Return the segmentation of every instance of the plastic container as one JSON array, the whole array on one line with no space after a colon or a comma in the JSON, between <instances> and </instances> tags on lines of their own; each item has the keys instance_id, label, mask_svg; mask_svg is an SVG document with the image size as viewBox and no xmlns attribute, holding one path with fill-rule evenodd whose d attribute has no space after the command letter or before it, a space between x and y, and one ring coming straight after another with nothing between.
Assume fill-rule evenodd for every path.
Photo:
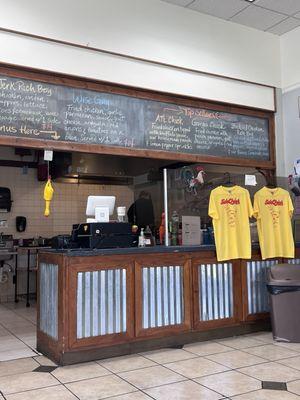
<instances>
[{"instance_id":1,"label":"plastic container","mask_svg":"<svg viewBox=\"0 0 300 400\"><path fill-rule=\"evenodd\" d=\"M145 247L146 245L145 237L144 232L144 228L141 228L141 229L138 242L138 247Z\"/></svg>"},{"instance_id":2,"label":"plastic container","mask_svg":"<svg viewBox=\"0 0 300 400\"><path fill-rule=\"evenodd\" d=\"M120 206L118 207L117 208L117 212L118 222L126 222L126 207L124 206Z\"/></svg>"},{"instance_id":3,"label":"plastic container","mask_svg":"<svg viewBox=\"0 0 300 400\"><path fill-rule=\"evenodd\" d=\"M273 336L274 340L279 341L300 343L300 320L299 316L300 294L300 265L288 264L278 264L278 265L270 267L267 274L267 287L270 298L271 316Z\"/></svg>"},{"instance_id":4,"label":"plastic container","mask_svg":"<svg viewBox=\"0 0 300 400\"><path fill-rule=\"evenodd\" d=\"M206 229L204 229L202 230L203 234L203 242L201 242L205 245L207 245L211 244L209 231Z\"/></svg>"}]
</instances>

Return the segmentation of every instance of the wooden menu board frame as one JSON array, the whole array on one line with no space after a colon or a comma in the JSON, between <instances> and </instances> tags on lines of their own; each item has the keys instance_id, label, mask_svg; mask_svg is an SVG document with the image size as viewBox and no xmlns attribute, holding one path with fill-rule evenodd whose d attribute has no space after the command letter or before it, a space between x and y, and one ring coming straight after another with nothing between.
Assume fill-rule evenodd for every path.
<instances>
[{"instance_id":1,"label":"wooden menu board frame","mask_svg":"<svg viewBox=\"0 0 300 400\"><path fill-rule=\"evenodd\" d=\"M187 162L196 162L251 167L255 167L267 169L275 169L275 137L274 112L255 109L230 104L220 103L178 95L156 92L149 90L130 87L108 83L94 81L84 78L77 78L67 75L41 71L27 68L20 68L13 66L2 65L0 67L0 74L11 77L25 79L29 79L42 82L114 94L119 94L142 99L171 103L182 106L193 107L248 116L264 118L268 119L269 127L269 146L270 160L224 157L201 154L193 154L156 150L129 148L96 144L89 144L47 140L30 138L5 136L0 136L0 145L32 148L41 149L49 149L59 151L68 151L107 154L173 160Z\"/></svg>"}]
</instances>

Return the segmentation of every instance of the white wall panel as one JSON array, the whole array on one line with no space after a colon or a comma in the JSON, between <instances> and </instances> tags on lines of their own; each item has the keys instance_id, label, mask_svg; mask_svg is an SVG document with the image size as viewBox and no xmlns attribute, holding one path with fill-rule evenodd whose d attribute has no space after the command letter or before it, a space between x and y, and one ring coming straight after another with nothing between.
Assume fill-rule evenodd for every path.
<instances>
[{"instance_id":1,"label":"white wall panel","mask_svg":"<svg viewBox=\"0 0 300 400\"><path fill-rule=\"evenodd\" d=\"M300 27L293 30L280 37L281 43L281 60L282 82L282 86L283 90L290 89L294 88L300 85L300 67L299 69L300 61L300 54L299 50L300 36Z\"/></svg>"},{"instance_id":2,"label":"white wall panel","mask_svg":"<svg viewBox=\"0 0 300 400\"><path fill-rule=\"evenodd\" d=\"M202 71L274 86L280 86L279 40L277 36L203 14L156 0L52 0L47 2L38 0L0 0L0 27L7 28L52 38L103 49ZM77 63L82 61L77 59Z\"/></svg>"},{"instance_id":3,"label":"white wall panel","mask_svg":"<svg viewBox=\"0 0 300 400\"><path fill-rule=\"evenodd\" d=\"M273 89L269 87L218 77L193 72L183 71L178 69L101 53L86 49L78 48L3 32L0 35L0 58L2 62L58 72L100 80L160 91L237 104L270 110L274 110L274 102Z\"/></svg>"}]
</instances>

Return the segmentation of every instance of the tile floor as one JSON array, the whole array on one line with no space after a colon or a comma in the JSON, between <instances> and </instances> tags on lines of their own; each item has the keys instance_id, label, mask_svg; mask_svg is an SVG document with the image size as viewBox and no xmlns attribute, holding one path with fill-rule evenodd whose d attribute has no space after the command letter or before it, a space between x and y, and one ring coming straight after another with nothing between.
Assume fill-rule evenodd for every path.
<instances>
[{"instance_id":1,"label":"tile floor","mask_svg":"<svg viewBox=\"0 0 300 400\"><path fill-rule=\"evenodd\" d=\"M35 349L36 345L36 311L34 303L32 307L26 308L24 302L16 303L0 303L0 362L27 357L32 357L38 355Z\"/></svg>"},{"instance_id":2,"label":"tile floor","mask_svg":"<svg viewBox=\"0 0 300 400\"><path fill-rule=\"evenodd\" d=\"M300 344L273 343L271 332L262 332L244 336L187 345L182 349L165 349L64 367L56 367L54 363L35 351L35 307L27 308L22 304L0 304L0 400L98 400L102 399L119 400L145 400L149 399L164 400L217 400L221 399L244 400L293 400L300 399ZM287 391L261 389L263 381L287 382ZM38 372L34 370L41 366L53 367L52 372Z\"/></svg>"}]
</instances>

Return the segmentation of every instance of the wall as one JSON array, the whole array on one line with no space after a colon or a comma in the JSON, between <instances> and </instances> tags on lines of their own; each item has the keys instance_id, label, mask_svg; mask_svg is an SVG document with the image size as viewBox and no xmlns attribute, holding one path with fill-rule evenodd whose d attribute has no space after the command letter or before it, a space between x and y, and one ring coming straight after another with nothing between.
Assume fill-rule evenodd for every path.
<instances>
[{"instance_id":1,"label":"wall","mask_svg":"<svg viewBox=\"0 0 300 400\"><path fill-rule=\"evenodd\" d=\"M300 138L299 131L300 127L299 110L300 82L300 54L299 50L300 36L300 28L297 28L292 31L287 33L280 38L281 46L281 63L282 83L283 95L282 93L283 103L283 132L284 146L285 168L285 176L289 175L292 171L294 160L300 158Z\"/></svg>"},{"instance_id":2,"label":"wall","mask_svg":"<svg viewBox=\"0 0 300 400\"><path fill-rule=\"evenodd\" d=\"M280 37L280 43L281 65L281 73L282 87L284 90L291 89L299 85L300 85L300 68L299 70L300 60L299 44L300 38L300 28L297 28L292 31L287 33Z\"/></svg>"},{"instance_id":3,"label":"wall","mask_svg":"<svg viewBox=\"0 0 300 400\"><path fill-rule=\"evenodd\" d=\"M16 0L12 2L1 0L0 26L44 36L139 57L228 76L276 86L280 85L280 68L273 63L279 55L279 44L276 36L195 12L156 0L84 0L77 0L75 5L73 0L53 0L49 2L41 2L37 0Z\"/></svg>"},{"instance_id":4,"label":"wall","mask_svg":"<svg viewBox=\"0 0 300 400\"><path fill-rule=\"evenodd\" d=\"M285 154L285 175L287 176L292 173L293 169L293 165L295 160L300 158L300 94L300 86L294 89L284 92L283 97L283 105L284 127L284 136L285 146L284 150Z\"/></svg>"},{"instance_id":5,"label":"wall","mask_svg":"<svg viewBox=\"0 0 300 400\"><path fill-rule=\"evenodd\" d=\"M286 168L285 151L286 145L285 140L284 129L283 102L283 98L282 89L278 88L276 90L276 99L277 111L275 115L275 139L276 161L276 171L278 177L286 177Z\"/></svg>"},{"instance_id":6,"label":"wall","mask_svg":"<svg viewBox=\"0 0 300 400\"><path fill-rule=\"evenodd\" d=\"M53 184L55 190L53 200L51 203L51 215L47 218L43 215L45 203L43 197L44 182L38 182L36 176L36 169L28 169L28 173L24 175L21 168L5 167L0 167L0 186L9 187L12 193L13 205L10 213L0 213L0 220L4 219L8 221L8 228L0 228L4 234L12 234L15 238L50 237L60 234L70 234L73 224L86 220L85 212L87 195L116 195L116 206L120 205L124 205L128 208L132 204L134 197L134 193L129 187L123 186L82 185L58 183ZM18 261L20 271L18 280L19 286L19 294L26 293L26 274L27 258L26 254L20 254ZM0 302L10 301L13 300L14 287L12 280L12 273L9 273L9 281L4 284L0 284ZM15 218L19 215L27 217L27 226L26 231L22 233L17 233L15 225ZM0 159L20 160L20 157L14 155L14 149L10 148L0 147ZM30 290L35 293L35 274L31 274L30 285ZM31 265L34 266L36 261L35 256L31 256ZM14 259L7 262L14 268ZM32 157L25 157L24 160L32 160Z\"/></svg>"},{"instance_id":7,"label":"wall","mask_svg":"<svg viewBox=\"0 0 300 400\"><path fill-rule=\"evenodd\" d=\"M75 6L73 1L67 0L42 3L37 0L7 2L0 0L0 28L12 29L59 40L68 41L87 46L191 69L274 86L280 86L279 40L276 36L189 10L156 0L98 0L77 1ZM68 46L1 32L0 37L0 61L97 79L164 91L271 109L273 105L272 91L265 87L210 77L193 72L186 72L176 69L94 52L88 49L80 49Z\"/></svg>"},{"instance_id":8,"label":"wall","mask_svg":"<svg viewBox=\"0 0 300 400\"><path fill-rule=\"evenodd\" d=\"M133 192L129 187L123 186L117 186L86 184L79 185L75 184L55 183L53 185L55 191L51 205L51 215L47 218L43 216L45 204L43 197L43 193L45 182L39 182L36 177L36 169L28 169L26 176L22 172L22 168L0 167L1 171L0 178L0 186L9 187L12 193L13 204L11 213L0 213L0 219L8 219L8 228L1 228L5 234L13 234L16 239L20 237L27 238L39 236L50 237L59 234L70 233L72 225L86 220L85 212L87 195L116 195L116 207L120 205L124 205L128 208L133 201ZM15 217L19 215L27 217L27 228L25 232L21 233L17 232L15 226ZM12 159L14 150L10 148L0 148L0 159Z\"/></svg>"},{"instance_id":9,"label":"wall","mask_svg":"<svg viewBox=\"0 0 300 400\"><path fill-rule=\"evenodd\" d=\"M8 228L0 228L4 234L13 234L14 238L48 237L52 237L58 234L71 234L72 224L86 221L85 214L87 195L116 195L116 206L121 205L125 205L128 209L133 201L133 191L129 188L122 186L83 185L54 183L53 185L55 190L53 200L51 203L51 215L47 218L43 216L44 208L43 191L44 183L36 181L36 169L29 169L27 175L22 175L22 169L18 168L4 167L0 167L0 186L10 187L12 193L13 203L12 211L9 213L0 213L0 219L4 219L8 220ZM27 258L26 254L20 254L18 258L18 263L20 270L18 282L19 282L19 294L26 293L26 274ZM0 302L9 301L13 300L14 286L12 280L12 273L9 273L9 281L4 284L0 284ZM27 227L25 232L21 233L17 232L15 226L15 216L20 215L27 217ZM31 274L30 285L31 291L35 293L35 274ZM31 256L31 265L34 266L36 261L35 256ZM10 260L9 264L14 266L14 260Z\"/></svg>"}]
</instances>

